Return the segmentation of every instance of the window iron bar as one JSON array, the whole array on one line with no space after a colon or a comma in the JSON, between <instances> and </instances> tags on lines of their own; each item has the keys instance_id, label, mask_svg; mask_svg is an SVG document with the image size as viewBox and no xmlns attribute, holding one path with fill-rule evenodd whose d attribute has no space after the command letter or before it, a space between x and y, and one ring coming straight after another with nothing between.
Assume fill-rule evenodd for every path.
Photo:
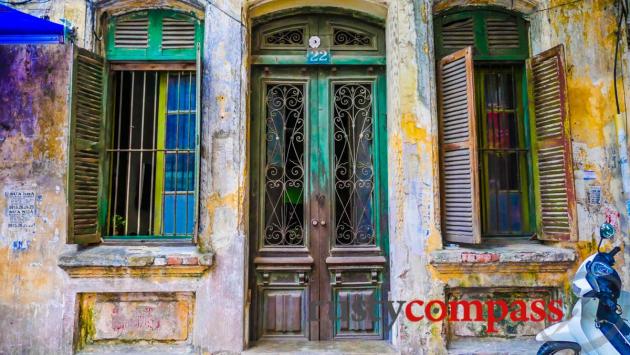
<instances>
[{"instance_id":1,"label":"window iron bar","mask_svg":"<svg viewBox=\"0 0 630 355\"><path fill-rule=\"evenodd\" d=\"M165 149L167 148L161 149L139 148L133 148L129 149L106 149L107 152L125 153L125 152L129 153L140 152L161 152L173 154L177 153L181 154L186 153L194 153L196 149Z\"/></svg>"},{"instance_id":2,"label":"window iron bar","mask_svg":"<svg viewBox=\"0 0 630 355\"><path fill-rule=\"evenodd\" d=\"M114 202L113 206L114 214L110 217L115 219L118 206L118 194L120 163L120 153L118 153L116 157L115 179L114 196ZM118 123L116 129L119 130L122 128L122 104L124 77L124 73L121 73L120 78L120 83L119 94L117 98L119 107L118 108ZM119 131L117 139L117 145L118 149L120 149L122 133L121 135ZM118 228L114 224L113 229Z\"/></svg>"},{"instance_id":3,"label":"window iron bar","mask_svg":"<svg viewBox=\"0 0 630 355\"><path fill-rule=\"evenodd\" d=\"M131 162L131 156L127 156L127 180L126 187L125 210L125 224L124 234L128 236L129 218L129 202L130 188ZM133 135L133 127L134 117L133 110L134 106L135 82L135 72L132 72L131 85L131 96L130 113L129 136L129 149L133 148L132 147Z\"/></svg>"},{"instance_id":4,"label":"window iron bar","mask_svg":"<svg viewBox=\"0 0 630 355\"><path fill-rule=\"evenodd\" d=\"M136 235L140 235L142 205L144 174L145 167L144 166L144 152L140 152L140 169L138 169L138 177L139 187L138 202L136 228ZM146 93L146 83L147 75L146 70L143 74L143 92L142 97L144 98L142 101L141 122L140 139L140 147L144 147L144 137L145 133L144 131L145 115Z\"/></svg>"},{"instance_id":5,"label":"window iron bar","mask_svg":"<svg viewBox=\"0 0 630 355\"><path fill-rule=\"evenodd\" d=\"M154 93L153 116L152 145L153 151L151 155L151 168L155 167L156 145L156 132L158 112L158 99L159 77L158 72L155 72L154 77ZM149 215L150 220L148 225L149 231L153 231L155 222L153 217L154 198L150 198L150 202ZM151 172L151 176L150 191L153 192L155 188L154 186L155 180L155 173Z\"/></svg>"},{"instance_id":6,"label":"window iron bar","mask_svg":"<svg viewBox=\"0 0 630 355\"><path fill-rule=\"evenodd\" d=\"M114 174L115 178L113 191L109 192L114 201L109 213L109 229L113 236L136 238L143 235L152 235L158 237L193 237L195 227L189 223L190 211L190 198L196 194L195 183L191 178L191 155L196 156L198 152L196 110L182 110L185 100L189 107L196 107L196 97L193 97L192 87L196 74L192 72L166 73L166 92L162 93L167 99L166 105L176 106L177 115L171 114L169 127L169 113L163 120L159 118L160 76L159 72L153 72L154 81L150 82L151 72L144 71L141 80L134 72L119 72L117 126L113 131L115 148L105 149L116 161ZM159 158L164 160L161 177L167 178L161 186L161 191L156 191L158 172L153 169L150 174L150 182L147 178L148 168L154 169ZM158 142L158 129L161 124L166 124L164 140L168 137L169 147L156 148L168 142ZM162 209L156 211L156 197L162 200ZM156 230L157 212L162 214L160 227ZM124 205L118 203L118 195L125 193ZM149 112L151 91L153 94L153 110ZM126 157L126 177L121 167ZM151 199L145 190L149 183ZM152 120L151 132L145 132L151 124L148 120ZM144 166L147 159L151 160L150 166ZM169 102L169 98L177 99L177 103ZM195 139L194 145L190 142L193 135ZM169 88L176 91L168 95ZM183 97L186 89L189 96ZM136 191L130 186L138 186ZM126 133L128 142L124 142ZM171 196L166 202L165 196ZM180 127L184 122L188 125ZM121 219L125 226L120 225ZM148 133L152 136L149 141ZM162 196L155 196L158 192ZM162 113L168 112L165 108ZM124 212L124 218L120 217Z\"/></svg>"}]
</instances>

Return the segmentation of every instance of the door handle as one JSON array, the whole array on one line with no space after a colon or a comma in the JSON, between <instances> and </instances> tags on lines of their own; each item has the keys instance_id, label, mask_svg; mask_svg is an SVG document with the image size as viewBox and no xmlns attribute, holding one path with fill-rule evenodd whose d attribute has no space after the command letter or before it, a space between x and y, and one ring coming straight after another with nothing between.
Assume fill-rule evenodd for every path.
<instances>
[{"instance_id":1,"label":"door handle","mask_svg":"<svg viewBox=\"0 0 630 355\"><path fill-rule=\"evenodd\" d=\"M317 226L319 225L324 226L326 225L326 221L322 219L323 220L318 221L317 219L313 219L312 218L311 223L313 226Z\"/></svg>"}]
</instances>

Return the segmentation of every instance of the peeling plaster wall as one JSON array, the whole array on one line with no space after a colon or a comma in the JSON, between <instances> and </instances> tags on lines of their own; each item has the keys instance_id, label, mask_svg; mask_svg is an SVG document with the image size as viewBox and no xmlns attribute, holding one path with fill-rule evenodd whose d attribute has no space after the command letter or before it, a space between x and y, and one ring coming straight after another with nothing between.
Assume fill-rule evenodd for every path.
<instances>
[{"instance_id":1,"label":"peeling plaster wall","mask_svg":"<svg viewBox=\"0 0 630 355\"><path fill-rule=\"evenodd\" d=\"M625 209L622 198L617 158L616 136L614 118L616 113L613 84L613 63L615 42L616 20L613 1L587 1L583 3L559 7L535 13L530 16L531 26L530 32L532 52L536 53L564 42L567 67L567 84L573 146L574 172L578 202L579 238L580 242L589 242L593 240L593 235L603 221L615 211L623 213ZM588 203L588 190L590 186L602 186L602 204L598 206ZM543 8L554 6L554 1L539 5ZM620 97L623 110L623 98L620 84ZM592 174L587 171L594 171L595 179L591 180ZM622 229L627 230L624 217Z\"/></svg>"},{"instance_id":2,"label":"peeling plaster wall","mask_svg":"<svg viewBox=\"0 0 630 355\"><path fill-rule=\"evenodd\" d=\"M62 300L63 286L66 281L65 273L56 266L56 257L64 247L66 232L65 195L67 142L68 94L72 53L71 46L54 45L50 46L0 46L0 174L0 265L0 329L0 353L56 353L62 348L61 339ZM35 193L34 199L25 199L30 202L35 201L36 210L34 216L26 218L24 226L11 226L12 219L8 217L8 194L13 192Z\"/></svg>"}]
</instances>

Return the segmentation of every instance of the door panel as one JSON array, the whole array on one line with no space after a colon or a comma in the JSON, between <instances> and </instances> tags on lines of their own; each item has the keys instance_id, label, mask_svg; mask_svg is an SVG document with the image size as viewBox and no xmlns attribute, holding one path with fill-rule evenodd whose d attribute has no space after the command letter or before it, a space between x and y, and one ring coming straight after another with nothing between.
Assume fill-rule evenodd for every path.
<instances>
[{"instance_id":1,"label":"door panel","mask_svg":"<svg viewBox=\"0 0 630 355\"><path fill-rule=\"evenodd\" d=\"M286 68L255 68L252 98L252 164L251 219L253 267L252 278L253 335L255 339L263 337L303 337L313 340L324 340L336 338L384 338L383 307L379 303L386 288L386 233L385 182L385 164L380 164L385 151L384 81L381 69L365 68L334 68L330 67Z\"/></svg>"}]
</instances>

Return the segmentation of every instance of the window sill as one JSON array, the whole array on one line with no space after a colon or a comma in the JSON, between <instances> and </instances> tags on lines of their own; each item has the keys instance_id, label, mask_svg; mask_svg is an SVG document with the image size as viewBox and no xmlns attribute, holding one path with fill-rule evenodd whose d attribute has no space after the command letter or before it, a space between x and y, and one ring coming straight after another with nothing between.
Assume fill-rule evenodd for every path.
<instances>
[{"instance_id":1,"label":"window sill","mask_svg":"<svg viewBox=\"0 0 630 355\"><path fill-rule=\"evenodd\" d=\"M79 278L114 277L122 277L126 276L135 277L170 276L189 277L199 277L213 264L213 253L200 253L195 246L183 246L179 247L171 246L124 246L100 245L64 253L59 257L58 266L65 270L70 277Z\"/></svg>"},{"instance_id":2,"label":"window sill","mask_svg":"<svg viewBox=\"0 0 630 355\"><path fill-rule=\"evenodd\" d=\"M430 264L441 273L471 274L481 272L504 273L535 272L565 272L577 259L576 250L549 246L533 242L515 242L510 243L490 244L478 246L471 246L451 248L434 251L430 255Z\"/></svg>"}]
</instances>

